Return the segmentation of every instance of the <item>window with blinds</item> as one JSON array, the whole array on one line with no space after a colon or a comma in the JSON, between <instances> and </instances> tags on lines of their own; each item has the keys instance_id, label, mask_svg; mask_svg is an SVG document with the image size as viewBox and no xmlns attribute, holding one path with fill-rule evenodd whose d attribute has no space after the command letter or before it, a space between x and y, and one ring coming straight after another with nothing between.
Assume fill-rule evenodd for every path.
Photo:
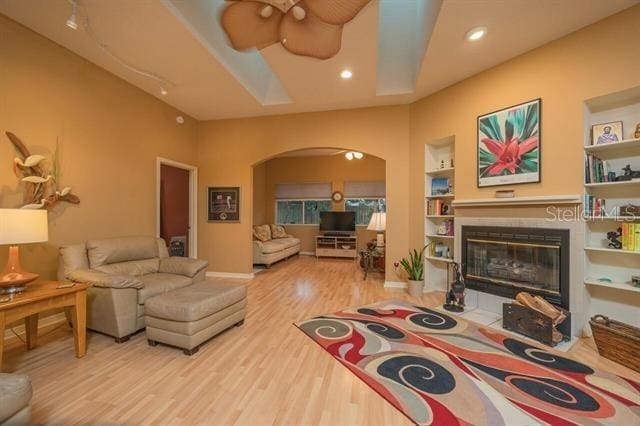
<instances>
[{"instance_id":1,"label":"window with blinds","mask_svg":"<svg viewBox=\"0 0 640 426\"><path fill-rule=\"evenodd\" d=\"M356 225L368 225L372 215L375 212L386 212L386 200L385 196L386 188L384 181L351 181L344 184L345 210L355 212L356 216Z\"/></svg>"},{"instance_id":2,"label":"window with blinds","mask_svg":"<svg viewBox=\"0 0 640 426\"><path fill-rule=\"evenodd\" d=\"M307 224L314 225L319 224L320 211L332 211L331 193L332 189L331 183L294 183L292 184L277 184L275 192L276 204L276 223L283 225Z\"/></svg>"}]
</instances>

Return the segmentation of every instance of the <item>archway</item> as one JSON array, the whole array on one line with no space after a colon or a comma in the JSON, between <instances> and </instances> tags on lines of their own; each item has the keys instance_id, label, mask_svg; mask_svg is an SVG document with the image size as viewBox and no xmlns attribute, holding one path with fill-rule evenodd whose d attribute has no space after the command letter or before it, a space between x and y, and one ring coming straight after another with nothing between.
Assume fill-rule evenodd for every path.
<instances>
[{"instance_id":1,"label":"archway","mask_svg":"<svg viewBox=\"0 0 640 426\"><path fill-rule=\"evenodd\" d=\"M376 231L366 229L374 212L386 212L386 161L380 157L346 148L330 148L324 147L292 150L270 156L252 165L251 193L252 207L252 225L261 235L252 234L252 261L254 272L298 254L316 256L316 238L320 233L321 216L328 217L339 216L353 217L354 228L353 237L354 245L353 250L338 251L337 255L352 256L376 239ZM257 240L269 237L270 227L277 230L281 226L292 239L276 238L262 242ZM292 246L299 243L299 250ZM276 246L282 249L274 252ZM263 255L262 250L269 253Z\"/></svg>"}]
</instances>

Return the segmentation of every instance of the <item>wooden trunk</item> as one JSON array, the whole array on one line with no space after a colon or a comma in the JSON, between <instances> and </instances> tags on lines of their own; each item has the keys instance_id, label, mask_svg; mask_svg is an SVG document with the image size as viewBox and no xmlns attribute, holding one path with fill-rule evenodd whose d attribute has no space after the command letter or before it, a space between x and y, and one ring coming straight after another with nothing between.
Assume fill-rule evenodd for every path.
<instances>
[{"instance_id":1,"label":"wooden trunk","mask_svg":"<svg viewBox=\"0 0 640 426\"><path fill-rule=\"evenodd\" d=\"M550 346L555 346L552 337L553 326L551 318L529 307L513 303L505 303L503 306L503 328L523 335ZM562 333L564 342L570 340L571 332L571 313L559 307L567 317L562 323L557 326L557 330Z\"/></svg>"},{"instance_id":2,"label":"wooden trunk","mask_svg":"<svg viewBox=\"0 0 640 426\"><path fill-rule=\"evenodd\" d=\"M590 324L598 351L600 355L636 371L640 372L640 359L638 356L640 349L640 329L627 324L610 319L602 315L596 315L590 319Z\"/></svg>"}]
</instances>

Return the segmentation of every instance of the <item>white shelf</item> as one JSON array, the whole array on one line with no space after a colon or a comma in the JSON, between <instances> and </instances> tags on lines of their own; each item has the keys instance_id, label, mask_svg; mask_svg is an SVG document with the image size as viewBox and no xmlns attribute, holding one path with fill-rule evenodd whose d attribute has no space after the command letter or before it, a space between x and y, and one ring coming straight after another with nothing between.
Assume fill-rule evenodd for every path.
<instances>
[{"instance_id":1,"label":"white shelf","mask_svg":"<svg viewBox=\"0 0 640 426\"><path fill-rule=\"evenodd\" d=\"M426 218L433 219L440 219L453 218L456 216L452 215L427 215Z\"/></svg>"},{"instance_id":2,"label":"white shelf","mask_svg":"<svg viewBox=\"0 0 640 426\"><path fill-rule=\"evenodd\" d=\"M588 246L584 248L587 251L603 252L607 252L623 254L640 255L640 251L634 251L619 249L615 249L600 247L596 247Z\"/></svg>"},{"instance_id":3,"label":"white shelf","mask_svg":"<svg viewBox=\"0 0 640 426\"><path fill-rule=\"evenodd\" d=\"M453 263L453 259L440 257L431 256L427 255L426 257L425 255L425 259L433 261L441 262L446 263Z\"/></svg>"},{"instance_id":4,"label":"white shelf","mask_svg":"<svg viewBox=\"0 0 640 426\"><path fill-rule=\"evenodd\" d=\"M533 196L524 197L498 198L459 199L455 200L451 203L455 206L482 206L505 205L539 205L562 204L580 204L583 198L579 195L572 194L570 195Z\"/></svg>"},{"instance_id":5,"label":"white shelf","mask_svg":"<svg viewBox=\"0 0 640 426\"><path fill-rule=\"evenodd\" d=\"M431 199L450 198L454 198L456 196L453 194L444 194L440 195L429 195L424 198Z\"/></svg>"},{"instance_id":6,"label":"white shelf","mask_svg":"<svg viewBox=\"0 0 640 426\"><path fill-rule=\"evenodd\" d=\"M598 152L610 151L623 150L629 149L640 148L640 137L635 139L631 139L623 140L619 142L597 145L593 145L585 146L584 149L587 153Z\"/></svg>"},{"instance_id":7,"label":"white shelf","mask_svg":"<svg viewBox=\"0 0 640 426\"><path fill-rule=\"evenodd\" d=\"M611 288L627 291L636 292L640 292L640 287L636 287L629 283L611 282L612 283L607 282L603 282L593 278L585 278L584 284L589 285L602 287Z\"/></svg>"},{"instance_id":8,"label":"white shelf","mask_svg":"<svg viewBox=\"0 0 640 426\"><path fill-rule=\"evenodd\" d=\"M632 179L634 180L623 181L609 182L589 183L585 183L585 187L589 188L600 187L608 187L625 186L640 185L640 179Z\"/></svg>"},{"instance_id":9,"label":"white shelf","mask_svg":"<svg viewBox=\"0 0 640 426\"><path fill-rule=\"evenodd\" d=\"M427 234L426 237L431 238L451 239L454 239L454 236L443 235L433 234Z\"/></svg>"},{"instance_id":10,"label":"white shelf","mask_svg":"<svg viewBox=\"0 0 640 426\"><path fill-rule=\"evenodd\" d=\"M628 216L588 216L590 217L585 217L585 220L589 222L595 222L603 220L616 221L624 222L626 221L631 222L638 221L640 220L640 216L634 216L636 217Z\"/></svg>"},{"instance_id":11,"label":"white shelf","mask_svg":"<svg viewBox=\"0 0 640 426\"><path fill-rule=\"evenodd\" d=\"M454 167L449 167L451 168L444 168L432 170L429 170L425 172L426 174L431 176L436 175L446 174L450 174L454 172Z\"/></svg>"}]
</instances>

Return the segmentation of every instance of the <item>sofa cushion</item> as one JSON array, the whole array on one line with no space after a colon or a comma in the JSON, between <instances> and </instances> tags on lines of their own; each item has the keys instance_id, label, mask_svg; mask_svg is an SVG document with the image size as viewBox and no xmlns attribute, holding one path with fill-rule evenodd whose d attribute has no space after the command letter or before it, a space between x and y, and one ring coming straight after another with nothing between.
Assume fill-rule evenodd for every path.
<instances>
[{"instance_id":1,"label":"sofa cushion","mask_svg":"<svg viewBox=\"0 0 640 426\"><path fill-rule=\"evenodd\" d=\"M273 240L262 243L262 253L267 254L276 253L282 251L285 247L277 241L276 240Z\"/></svg>"},{"instance_id":2,"label":"sofa cushion","mask_svg":"<svg viewBox=\"0 0 640 426\"><path fill-rule=\"evenodd\" d=\"M65 277L74 282L89 283L96 287L111 288L142 288L144 284L139 278L129 275L124 275L108 274L101 271L85 269L70 271Z\"/></svg>"},{"instance_id":3,"label":"sofa cushion","mask_svg":"<svg viewBox=\"0 0 640 426\"><path fill-rule=\"evenodd\" d=\"M160 265L159 272L175 274L186 276L192 278L197 274L208 266L208 261L204 260L181 257L169 257L160 260Z\"/></svg>"},{"instance_id":4,"label":"sofa cushion","mask_svg":"<svg viewBox=\"0 0 640 426\"><path fill-rule=\"evenodd\" d=\"M99 266L122 262L155 258L159 257L158 241L155 237L125 237L96 240L89 240L86 244L90 267L94 269Z\"/></svg>"},{"instance_id":5,"label":"sofa cushion","mask_svg":"<svg viewBox=\"0 0 640 426\"><path fill-rule=\"evenodd\" d=\"M161 294L187 286L192 285L192 279L181 275L162 273L154 273L139 277L142 281L145 287L139 290L138 291L138 304L145 304L148 299Z\"/></svg>"},{"instance_id":6,"label":"sofa cushion","mask_svg":"<svg viewBox=\"0 0 640 426\"><path fill-rule=\"evenodd\" d=\"M262 225L258 226L254 226L253 231L253 235L260 241L265 242L271 240L271 233L270 226L268 225Z\"/></svg>"},{"instance_id":7,"label":"sofa cushion","mask_svg":"<svg viewBox=\"0 0 640 426\"><path fill-rule=\"evenodd\" d=\"M159 272L159 266L160 258L152 258L154 259L138 260L115 263L96 267L93 269L111 274L125 275L138 276L155 273Z\"/></svg>"},{"instance_id":8,"label":"sofa cushion","mask_svg":"<svg viewBox=\"0 0 640 426\"><path fill-rule=\"evenodd\" d=\"M0 373L0 423L14 415L28 405L32 396L32 389L31 380L28 375L16 374L10 374Z\"/></svg>"},{"instance_id":9,"label":"sofa cushion","mask_svg":"<svg viewBox=\"0 0 640 426\"><path fill-rule=\"evenodd\" d=\"M279 225L272 224L270 225L271 235L273 239L285 238L289 236L288 235L284 227Z\"/></svg>"},{"instance_id":10,"label":"sofa cushion","mask_svg":"<svg viewBox=\"0 0 640 426\"><path fill-rule=\"evenodd\" d=\"M85 244L74 244L76 245L61 246L59 252L60 260L59 264L60 272L59 278L63 278L68 273L74 270L81 269L89 269L89 263Z\"/></svg>"},{"instance_id":11,"label":"sofa cushion","mask_svg":"<svg viewBox=\"0 0 640 426\"><path fill-rule=\"evenodd\" d=\"M216 313L246 298L246 286L242 284L227 284L208 281L203 281L188 287L174 291L149 299L145 306L145 315L169 320L187 322L196 321Z\"/></svg>"}]
</instances>

